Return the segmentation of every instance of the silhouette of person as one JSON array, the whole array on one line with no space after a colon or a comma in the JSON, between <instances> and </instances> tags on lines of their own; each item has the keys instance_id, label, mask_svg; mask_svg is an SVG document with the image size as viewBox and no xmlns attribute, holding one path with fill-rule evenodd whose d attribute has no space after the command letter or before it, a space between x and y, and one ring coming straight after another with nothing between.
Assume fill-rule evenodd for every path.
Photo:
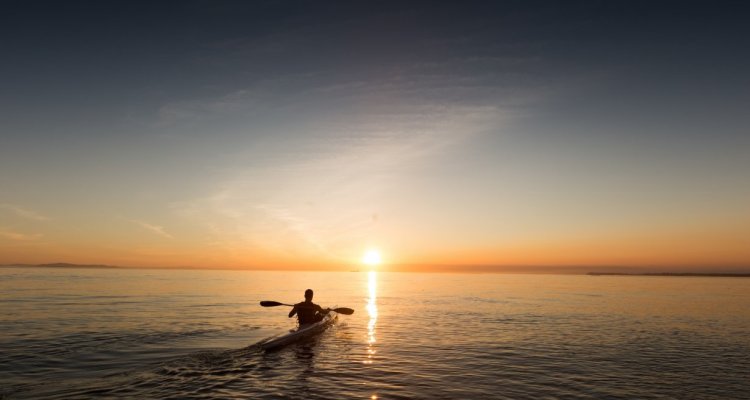
<instances>
[{"instance_id":1,"label":"silhouette of person","mask_svg":"<svg viewBox=\"0 0 750 400\"><path fill-rule=\"evenodd\" d=\"M312 323L322 320L323 316L328 313L330 309L324 309L320 306L312 302L313 296L313 290L307 289L304 295L305 301L294 305L288 316L290 318L296 314L300 325Z\"/></svg>"}]
</instances>

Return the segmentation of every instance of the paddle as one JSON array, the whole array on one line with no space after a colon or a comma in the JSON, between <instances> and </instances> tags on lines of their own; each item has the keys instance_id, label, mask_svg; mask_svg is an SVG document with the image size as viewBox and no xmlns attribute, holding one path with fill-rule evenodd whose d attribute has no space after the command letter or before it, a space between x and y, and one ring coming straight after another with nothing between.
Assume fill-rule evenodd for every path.
<instances>
[{"instance_id":1,"label":"paddle","mask_svg":"<svg viewBox=\"0 0 750 400\"><path fill-rule=\"evenodd\" d=\"M261 301L260 304L261 306L266 307L286 306L290 306L293 307L294 305L282 303L274 301ZM354 309L348 308L343 307L341 308L336 308L331 310L338 313L340 314L349 315L350 315L354 313Z\"/></svg>"}]
</instances>

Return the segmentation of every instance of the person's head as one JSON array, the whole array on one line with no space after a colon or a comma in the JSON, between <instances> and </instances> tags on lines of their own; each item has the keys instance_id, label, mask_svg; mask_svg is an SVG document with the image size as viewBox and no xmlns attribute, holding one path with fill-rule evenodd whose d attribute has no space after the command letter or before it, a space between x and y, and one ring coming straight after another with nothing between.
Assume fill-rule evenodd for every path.
<instances>
[{"instance_id":1,"label":"person's head","mask_svg":"<svg viewBox=\"0 0 750 400\"><path fill-rule=\"evenodd\" d=\"M306 301L311 301L313 297L313 290L311 289L307 289L305 292L304 296Z\"/></svg>"}]
</instances>

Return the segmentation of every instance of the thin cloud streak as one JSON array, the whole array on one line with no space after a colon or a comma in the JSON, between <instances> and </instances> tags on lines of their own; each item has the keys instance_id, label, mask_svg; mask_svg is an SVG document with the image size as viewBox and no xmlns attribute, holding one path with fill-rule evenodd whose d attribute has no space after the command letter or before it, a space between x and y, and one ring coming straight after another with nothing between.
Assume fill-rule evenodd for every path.
<instances>
[{"instance_id":1,"label":"thin cloud streak","mask_svg":"<svg viewBox=\"0 0 750 400\"><path fill-rule=\"evenodd\" d=\"M28 219L39 221L47 221L51 219L35 211L12 204L2 203L0 205L0 209L4 209L18 216L23 218Z\"/></svg>"},{"instance_id":2,"label":"thin cloud streak","mask_svg":"<svg viewBox=\"0 0 750 400\"><path fill-rule=\"evenodd\" d=\"M137 220L131 220L129 221L140 226L143 228L163 237L170 239L174 239L174 237L165 231L164 227L148 223L143 221Z\"/></svg>"},{"instance_id":3,"label":"thin cloud streak","mask_svg":"<svg viewBox=\"0 0 750 400\"><path fill-rule=\"evenodd\" d=\"M276 220L281 222L290 230L298 235L307 243L325 254L329 254L329 253L324 244L321 243L320 236L311 225L311 221L305 219L295 215L291 210L276 207L269 205L262 204L256 206L256 208Z\"/></svg>"},{"instance_id":4,"label":"thin cloud streak","mask_svg":"<svg viewBox=\"0 0 750 400\"><path fill-rule=\"evenodd\" d=\"M9 231L0 231L0 236L13 241L20 241L22 242L35 241L39 239L44 235L40 234L26 234L17 232Z\"/></svg>"}]
</instances>

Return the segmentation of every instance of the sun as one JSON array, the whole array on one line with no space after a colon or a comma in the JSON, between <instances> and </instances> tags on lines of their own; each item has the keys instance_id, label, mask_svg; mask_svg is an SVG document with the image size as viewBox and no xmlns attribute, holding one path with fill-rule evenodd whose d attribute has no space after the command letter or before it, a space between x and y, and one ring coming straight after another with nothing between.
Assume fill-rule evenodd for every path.
<instances>
[{"instance_id":1,"label":"sun","mask_svg":"<svg viewBox=\"0 0 750 400\"><path fill-rule=\"evenodd\" d=\"M370 249L365 252L365 253L362 258L362 262L367 265L371 266L375 266L380 264L381 262L381 256L378 250L374 249Z\"/></svg>"}]
</instances>

